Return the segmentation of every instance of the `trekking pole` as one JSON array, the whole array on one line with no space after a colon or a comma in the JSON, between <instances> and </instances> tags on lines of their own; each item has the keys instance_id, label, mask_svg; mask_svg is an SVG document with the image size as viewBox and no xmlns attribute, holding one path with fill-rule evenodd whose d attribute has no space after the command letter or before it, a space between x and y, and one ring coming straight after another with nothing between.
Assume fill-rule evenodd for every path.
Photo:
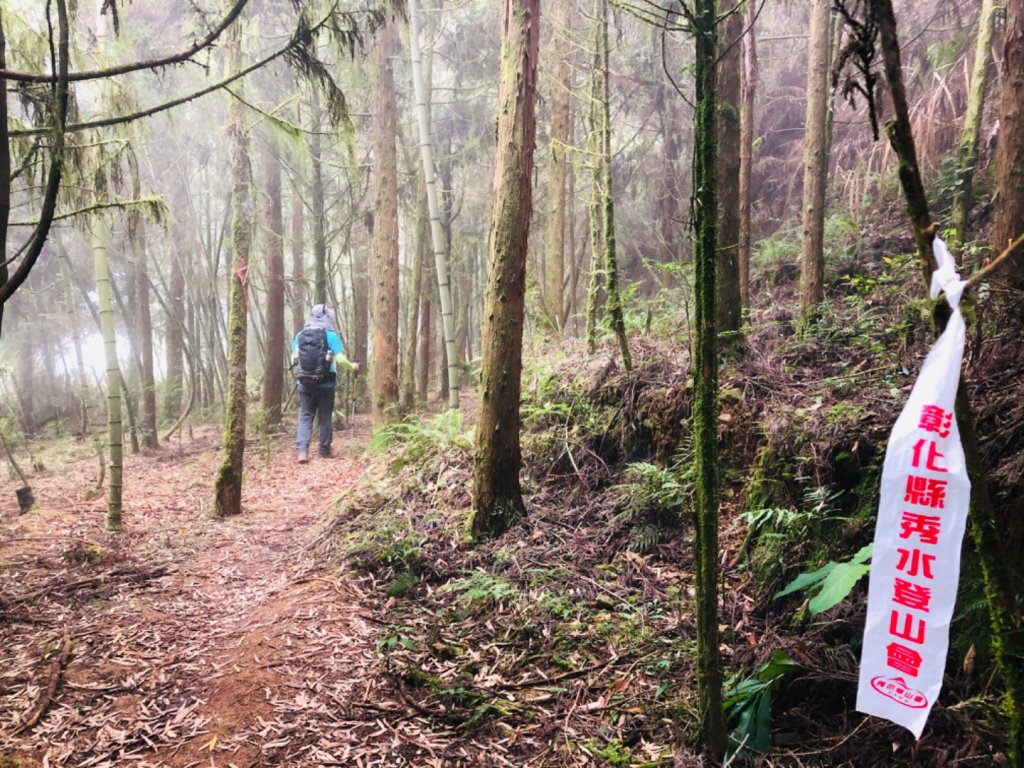
<instances>
[{"instance_id":1,"label":"trekking pole","mask_svg":"<svg viewBox=\"0 0 1024 768\"><path fill-rule=\"evenodd\" d=\"M354 441L354 432L355 410L356 406L355 397L355 382L357 373L353 370L349 371L350 385L350 441Z\"/></svg>"}]
</instances>

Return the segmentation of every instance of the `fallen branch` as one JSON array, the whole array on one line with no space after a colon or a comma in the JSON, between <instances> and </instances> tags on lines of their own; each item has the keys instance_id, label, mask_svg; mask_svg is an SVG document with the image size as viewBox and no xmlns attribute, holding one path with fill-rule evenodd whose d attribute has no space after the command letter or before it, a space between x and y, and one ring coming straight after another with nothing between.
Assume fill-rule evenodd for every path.
<instances>
[{"instance_id":1,"label":"fallen branch","mask_svg":"<svg viewBox=\"0 0 1024 768\"><path fill-rule=\"evenodd\" d=\"M69 630L65 627L62 639L62 647L60 653L51 665L49 681L45 690L30 712L18 727L10 735L15 736L35 726L43 715L55 696L61 680L63 671L67 664L70 657L71 641Z\"/></svg>"},{"instance_id":2,"label":"fallen branch","mask_svg":"<svg viewBox=\"0 0 1024 768\"><path fill-rule=\"evenodd\" d=\"M106 574L66 583L58 586L50 585L11 600L10 604L15 605L29 602L43 595L58 593L66 593L92 586L105 583L121 576L128 576L130 581L146 581L162 577L168 573L167 567L160 566L150 571L143 571L132 568L114 570Z\"/></svg>"},{"instance_id":3,"label":"fallen branch","mask_svg":"<svg viewBox=\"0 0 1024 768\"><path fill-rule=\"evenodd\" d=\"M1024 233L1010 243L1001 253L982 269L969 278L966 285L965 290L969 290L985 279L993 272L1000 268L1003 264L1024 242Z\"/></svg>"}]
</instances>

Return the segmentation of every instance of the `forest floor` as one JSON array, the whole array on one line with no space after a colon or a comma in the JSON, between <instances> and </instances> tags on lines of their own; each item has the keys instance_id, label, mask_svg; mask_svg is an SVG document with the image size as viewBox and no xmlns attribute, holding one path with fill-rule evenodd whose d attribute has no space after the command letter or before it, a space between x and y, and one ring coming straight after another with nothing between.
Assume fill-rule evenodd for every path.
<instances>
[{"instance_id":1,"label":"forest floor","mask_svg":"<svg viewBox=\"0 0 1024 768\"><path fill-rule=\"evenodd\" d=\"M246 448L245 515L220 522L209 518L213 478L219 463L219 430L208 428L155 452L126 457L124 479L124 534L104 532L105 494L92 495L98 465L87 444L62 444L61 455L42 452L35 457L47 467L31 478L39 508L19 517L12 484L4 487L0 528L0 766L115 766L389 765L388 753L404 738L375 717L382 702L368 699L374 671L375 607L351 580L330 570L308 550L329 505L365 471L368 428L361 416L355 430L336 433L334 457L296 466L290 436Z\"/></svg>"},{"instance_id":2,"label":"forest floor","mask_svg":"<svg viewBox=\"0 0 1024 768\"><path fill-rule=\"evenodd\" d=\"M177 768L274 766L600 768L704 768L698 744L691 526L686 514L689 368L679 355L636 342L644 364L629 378L604 359L546 347L544 371L524 375L524 491L529 512L503 538L470 546L465 538L472 468L470 426L445 414L398 426L388 453L368 458L369 417L335 434L336 458L296 465L291 433L247 445L243 516L211 520L212 482L220 461L220 429L206 426L157 450L125 458L124 534L105 532L106 494L96 492L97 462L90 443L70 439L33 443L31 482L39 508L19 516L14 482L0 486L0 768L135 766ZM849 487L820 474L833 464L860 479L853 462L828 459L881 441L894 388L910 386L906 374L881 388L850 387L858 400L844 401L837 379L801 376L803 344L782 355L752 344L757 353L723 373L719 435L734 461L723 474L720 647L728 675L724 686L757 703L748 734L765 740L748 762L758 768L914 768L1005 765L996 690L966 671L952 677L921 741L895 726L854 713L858 635L864 619L863 588L824 615L809 618L796 597L776 602L771 595L799 570L820 535L799 527L800 542L785 544L794 567L767 580L751 563L752 536L740 493L749 477L796 467L822 487ZM797 458L754 466L758 435L749 426L773 423L782 437L787 419L815 442L788 446ZM830 535L846 552L858 549L871 530L856 520ZM840 521L862 502L849 491L825 496ZM674 456L672 474L637 457ZM779 657L788 671L777 678L758 677ZM841 336L842 368L851 363L850 344Z\"/></svg>"}]
</instances>

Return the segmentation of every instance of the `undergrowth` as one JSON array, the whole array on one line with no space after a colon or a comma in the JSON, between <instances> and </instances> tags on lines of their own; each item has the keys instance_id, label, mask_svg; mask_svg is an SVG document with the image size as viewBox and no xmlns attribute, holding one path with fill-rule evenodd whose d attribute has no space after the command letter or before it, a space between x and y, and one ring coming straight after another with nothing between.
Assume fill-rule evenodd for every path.
<instances>
[{"instance_id":1,"label":"undergrowth","mask_svg":"<svg viewBox=\"0 0 1024 768\"><path fill-rule=\"evenodd\" d=\"M560 346L524 372L522 477L529 514L502 538L473 548L467 541L472 433L455 413L382 430L373 443L390 485L370 481L342 502L320 544L348 564L387 602L378 646L381 677L429 726L483 742L515 732L514 754L519 765L688 765L695 758L694 611L691 565L693 492L690 408L693 386L685 345L651 335L630 340L639 366L629 377L613 361L581 357ZM864 548L871 540L885 438L920 362L928 326L919 301L886 301L900 281L917 278L908 259L888 254L853 272L842 260L864 257L863 250L841 250L832 265L835 283L816 324L803 327L786 314L795 287L781 274L772 307L752 314L743 355L724 364L720 377L722 651L730 681L730 711L740 732L736 759L787 766L787 750L799 751L806 765L902 766L993 753L992 717L971 725L956 707L991 700L972 680L955 679L934 718L936 737L919 745L877 720L849 730L864 611ZM982 607L968 591L954 634L971 625ZM826 593L780 590L803 572ZM684 327L663 319L662 328ZM872 763L864 755L887 755Z\"/></svg>"}]
</instances>

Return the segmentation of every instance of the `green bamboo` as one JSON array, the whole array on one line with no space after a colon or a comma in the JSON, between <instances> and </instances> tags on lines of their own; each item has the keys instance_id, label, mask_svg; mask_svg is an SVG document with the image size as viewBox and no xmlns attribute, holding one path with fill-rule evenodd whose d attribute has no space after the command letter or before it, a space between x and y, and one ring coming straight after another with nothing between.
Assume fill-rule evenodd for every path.
<instances>
[{"instance_id":1,"label":"green bamboo","mask_svg":"<svg viewBox=\"0 0 1024 768\"><path fill-rule=\"evenodd\" d=\"M109 476L106 526L109 531L119 531L123 529L122 512L123 434L121 399L121 373L118 362L117 347L107 245L109 226L101 214L93 222L90 232L94 263L101 333L104 341L108 411Z\"/></svg>"}]
</instances>

